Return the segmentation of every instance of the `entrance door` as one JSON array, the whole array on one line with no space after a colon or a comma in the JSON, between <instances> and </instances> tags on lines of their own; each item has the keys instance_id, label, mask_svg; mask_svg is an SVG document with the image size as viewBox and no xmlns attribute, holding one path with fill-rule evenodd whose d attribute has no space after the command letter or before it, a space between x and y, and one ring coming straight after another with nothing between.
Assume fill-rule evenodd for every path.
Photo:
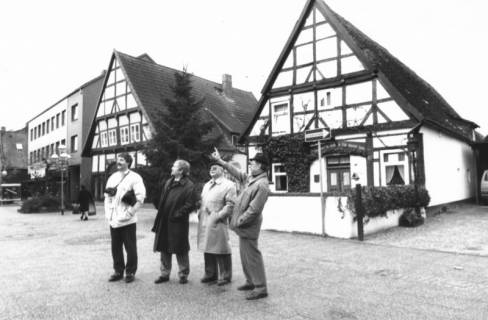
<instances>
[{"instance_id":1,"label":"entrance door","mask_svg":"<svg viewBox=\"0 0 488 320\"><path fill-rule=\"evenodd\" d=\"M350 169L350 159L348 155L346 156L335 156L327 157L327 174L328 192L342 192L347 190L351 188Z\"/></svg>"},{"instance_id":2,"label":"entrance door","mask_svg":"<svg viewBox=\"0 0 488 320\"><path fill-rule=\"evenodd\" d=\"M348 189L350 189L351 185L350 178L350 172L349 168L328 168L328 188L329 192L342 192Z\"/></svg>"}]
</instances>

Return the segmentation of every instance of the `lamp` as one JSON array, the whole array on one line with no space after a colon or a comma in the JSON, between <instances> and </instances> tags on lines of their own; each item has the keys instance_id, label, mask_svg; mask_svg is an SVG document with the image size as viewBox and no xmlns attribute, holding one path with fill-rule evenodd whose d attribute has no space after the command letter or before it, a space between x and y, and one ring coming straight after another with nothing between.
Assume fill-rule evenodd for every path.
<instances>
[{"instance_id":1,"label":"lamp","mask_svg":"<svg viewBox=\"0 0 488 320\"><path fill-rule=\"evenodd\" d=\"M61 174L61 214L64 215L64 172L67 168L69 164L69 160L71 157L70 155L66 153L66 146L61 144L58 148L59 156L56 152L51 155L51 159L59 169Z\"/></svg>"}]
</instances>

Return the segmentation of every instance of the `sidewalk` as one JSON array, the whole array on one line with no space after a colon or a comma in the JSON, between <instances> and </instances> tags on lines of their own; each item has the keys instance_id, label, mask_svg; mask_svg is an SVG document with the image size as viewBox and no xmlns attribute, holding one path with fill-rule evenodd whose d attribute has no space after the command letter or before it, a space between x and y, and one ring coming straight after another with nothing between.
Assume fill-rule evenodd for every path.
<instances>
[{"instance_id":1,"label":"sidewalk","mask_svg":"<svg viewBox=\"0 0 488 320\"><path fill-rule=\"evenodd\" d=\"M488 206L482 206L471 204L461 204L447 208L447 212L432 217L428 217L424 225L414 228L395 228L378 234L367 236L365 240L368 243L401 247L457 253L475 255L488 256Z\"/></svg>"},{"instance_id":2,"label":"sidewalk","mask_svg":"<svg viewBox=\"0 0 488 320\"><path fill-rule=\"evenodd\" d=\"M192 250L190 254L191 270L188 285L179 285L173 270L170 283L157 285L152 282L159 274L159 256L152 252L153 235L150 231L156 210L146 207L139 213L138 234L139 269L134 284L106 282L112 271L109 231L99 208L99 214L82 223L77 215L55 213L39 214L18 214L15 207L0 207L0 248L4 256L0 261L0 319L273 319L488 319L487 274L488 257L478 255L454 254L430 250L421 250L403 247L406 243L398 240L392 231L389 238L378 235L364 242L273 232L263 232L260 241L267 273L270 297L257 301L245 301L243 293L235 290L244 280L240 264L236 237L232 234L234 278L231 286L221 287L204 285L199 282L203 271L203 257L196 249L196 227L192 224L190 232ZM418 229L408 229L413 239Z\"/></svg>"}]
</instances>

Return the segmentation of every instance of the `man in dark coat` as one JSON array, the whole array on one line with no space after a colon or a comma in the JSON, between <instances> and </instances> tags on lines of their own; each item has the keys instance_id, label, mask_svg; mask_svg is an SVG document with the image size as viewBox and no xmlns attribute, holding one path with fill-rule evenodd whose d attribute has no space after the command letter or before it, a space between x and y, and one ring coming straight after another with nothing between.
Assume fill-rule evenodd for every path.
<instances>
[{"instance_id":1,"label":"man in dark coat","mask_svg":"<svg viewBox=\"0 0 488 320\"><path fill-rule=\"evenodd\" d=\"M152 230L155 234L154 249L155 252L161 252L161 276L155 280L156 284L167 282L171 273L172 263L172 254L176 255L179 268L178 276L181 284L186 284L190 269L188 253L190 249L188 236L189 234L189 215L196 207L197 198L195 192L193 183L188 177L190 170L190 164L184 160L175 161L171 170L172 177L165 182L163 186L158 207L158 212Z\"/></svg>"},{"instance_id":2,"label":"man in dark coat","mask_svg":"<svg viewBox=\"0 0 488 320\"><path fill-rule=\"evenodd\" d=\"M88 190L87 191L84 185L82 185L80 191L78 195L78 202L80 206L79 208L81 213L80 221L81 220L88 220L88 216L89 206L90 204L93 200L92 196Z\"/></svg>"}]
</instances>

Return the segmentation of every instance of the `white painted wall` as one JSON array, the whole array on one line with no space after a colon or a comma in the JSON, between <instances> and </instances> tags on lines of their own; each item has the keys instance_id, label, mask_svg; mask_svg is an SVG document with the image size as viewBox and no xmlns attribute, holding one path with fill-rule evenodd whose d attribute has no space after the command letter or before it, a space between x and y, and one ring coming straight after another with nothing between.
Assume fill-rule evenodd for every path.
<instances>
[{"instance_id":1,"label":"white painted wall","mask_svg":"<svg viewBox=\"0 0 488 320\"><path fill-rule=\"evenodd\" d=\"M319 160L317 159L311 164L310 169L310 192L315 193L319 193L320 191L320 182L315 182L315 177L314 179L315 174L320 176L320 171ZM325 161L326 157L322 157L322 190L323 192L327 192L327 174Z\"/></svg>"},{"instance_id":2,"label":"white painted wall","mask_svg":"<svg viewBox=\"0 0 488 320\"><path fill-rule=\"evenodd\" d=\"M275 230L292 232L292 231L318 234L322 234L322 223L320 201L320 196L270 196L264 208L262 230Z\"/></svg>"},{"instance_id":3,"label":"white painted wall","mask_svg":"<svg viewBox=\"0 0 488 320\"><path fill-rule=\"evenodd\" d=\"M422 127L420 131L423 135L424 155L426 187L430 195L431 199L430 206L462 200L469 198L474 197L475 193L475 166L474 153L470 146L466 143L429 128Z\"/></svg>"}]
</instances>

